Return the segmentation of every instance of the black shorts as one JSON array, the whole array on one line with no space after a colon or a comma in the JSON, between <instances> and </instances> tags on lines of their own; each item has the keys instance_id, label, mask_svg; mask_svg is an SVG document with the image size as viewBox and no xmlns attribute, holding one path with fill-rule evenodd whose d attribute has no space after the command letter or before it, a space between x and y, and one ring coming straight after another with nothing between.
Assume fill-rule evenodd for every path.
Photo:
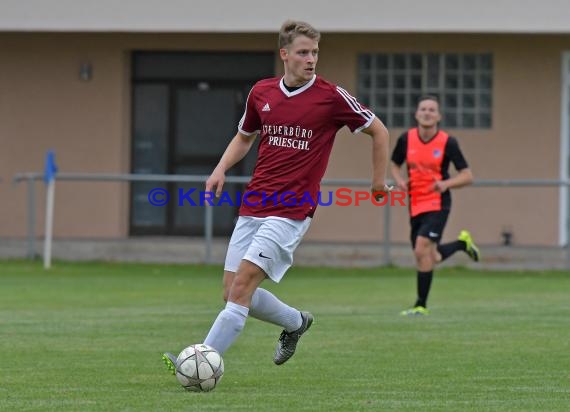
<instances>
[{"instance_id":1,"label":"black shorts","mask_svg":"<svg viewBox=\"0 0 570 412\"><path fill-rule=\"evenodd\" d=\"M440 242L449 214L449 210L440 210L442 211L424 212L410 219L411 231L411 240L412 248L414 248L416 239L419 236L425 237L436 243Z\"/></svg>"}]
</instances>

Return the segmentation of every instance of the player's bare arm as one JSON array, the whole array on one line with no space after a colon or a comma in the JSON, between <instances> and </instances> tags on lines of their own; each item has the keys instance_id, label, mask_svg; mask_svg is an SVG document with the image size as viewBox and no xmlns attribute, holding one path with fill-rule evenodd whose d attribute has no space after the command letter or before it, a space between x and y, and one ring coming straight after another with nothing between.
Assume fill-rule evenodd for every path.
<instances>
[{"instance_id":1,"label":"player's bare arm","mask_svg":"<svg viewBox=\"0 0 570 412\"><path fill-rule=\"evenodd\" d=\"M458 188L469 185L473 182L473 177L472 173L469 168L465 168L458 172L458 174L448 179L444 180L434 181L434 191L442 193L450 189Z\"/></svg>"},{"instance_id":2,"label":"player's bare arm","mask_svg":"<svg viewBox=\"0 0 570 412\"><path fill-rule=\"evenodd\" d=\"M225 179L225 172L245 157L251 148L256 136L256 135L248 136L239 132L238 132L229 144L216 167L206 182L206 191L210 192L215 190L216 197L221 196Z\"/></svg>"},{"instance_id":3,"label":"player's bare arm","mask_svg":"<svg viewBox=\"0 0 570 412\"><path fill-rule=\"evenodd\" d=\"M397 164L393 162L392 161L390 166L391 172L391 174L396 184L396 186L400 191L407 192L408 188L408 183L406 179L402 176L402 166Z\"/></svg>"},{"instance_id":4,"label":"player's bare arm","mask_svg":"<svg viewBox=\"0 0 570 412\"><path fill-rule=\"evenodd\" d=\"M374 193L385 192L390 190L386 182L386 176L389 157L389 133L387 129L384 125L378 118L374 118L374 119L368 128L361 130L372 137L372 161L373 171L371 192Z\"/></svg>"}]
</instances>

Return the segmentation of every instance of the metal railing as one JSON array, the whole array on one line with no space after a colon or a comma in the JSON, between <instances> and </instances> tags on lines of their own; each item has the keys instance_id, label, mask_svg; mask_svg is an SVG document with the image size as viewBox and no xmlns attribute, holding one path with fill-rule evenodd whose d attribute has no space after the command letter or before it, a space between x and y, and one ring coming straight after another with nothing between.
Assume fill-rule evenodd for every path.
<instances>
[{"instance_id":1,"label":"metal railing","mask_svg":"<svg viewBox=\"0 0 570 412\"><path fill-rule=\"evenodd\" d=\"M152 174L123 174L101 173L57 173L56 181L138 182L205 183L209 175L174 175ZM26 182L28 191L27 202L27 237L28 249L27 256L32 259L36 257L36 193L35 182L43 179L43 174L37 172L17 173L13 178L14 183ZM542 179L484 179L473 182L473 187L560 187L565 186L570 189L570 180ZM391 255L390 207L383 207L383 222L382 263L389 266L392 262ZM204 228L205 252L205 263L212 263L213 223L213 207L205 207ZM370 188L370 181L366 179L322 179L321 186L358 187ZM248 183L251 176L226 176L225 183ZM566 256L566 267L570 268L570 232L565 246Z\"/></svg>"}]
</instances>

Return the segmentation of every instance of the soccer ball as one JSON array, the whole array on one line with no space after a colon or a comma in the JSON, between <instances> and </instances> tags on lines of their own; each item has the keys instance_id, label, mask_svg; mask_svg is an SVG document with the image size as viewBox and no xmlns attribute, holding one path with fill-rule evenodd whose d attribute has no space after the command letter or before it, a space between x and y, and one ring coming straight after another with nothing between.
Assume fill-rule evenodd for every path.
<instances>
[{"instance_id":1,"label":"soccer ball","mask_svg":"<svg viewBox=\"0 0 570 412\"><path fill-rule=\"evenodd\" d=\"M213 347L203 344L194 344L186 348L178 355L177 359L176 376L181 385L187 390L197 392L207 392L213 390L222 378L224 371L224 365L222 357Z\"/></svg>"}]
</instances>

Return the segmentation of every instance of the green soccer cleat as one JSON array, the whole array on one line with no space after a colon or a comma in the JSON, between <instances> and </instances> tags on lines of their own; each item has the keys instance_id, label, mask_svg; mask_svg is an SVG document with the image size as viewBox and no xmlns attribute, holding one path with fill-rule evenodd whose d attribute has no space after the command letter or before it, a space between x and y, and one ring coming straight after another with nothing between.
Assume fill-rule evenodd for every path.
<instances>
[{"instance_id":1,"label":"green soccer cleat","mask_svg":"<svg viewBox=\"0 0 570 412\"><path fill-rule=\"evenodd\" d=\"M417 306L412 308L405 310L401 312L400 313L401 316L425 316L429 315L429 310L422 306Z\"/></svg>"},{"instance_id":2,"label":"green soccer cleat","mask_svg":"<svg viewBox=\"0 0 570 412\"><path fill-rule=\"evenodd\" d=\"M465 242L466 246L466 250L465 251L473 261L478 262L481 256L479 249L474 242L470 233L466 230L462 230L458 236L458 240Z\"/></svg>"},{"instance_id":3,"label":"green soccer cleat","mask_svg":"<svg viewBox=\"0 0 570 412\"><path fill-rule=\"evenodd\" d=\"M177 357L172 354L173 353L165 352L162 356L162 360L163 360L168 370L172 375L176 375L176 367Z\"/></svg>"}]
</instances>

